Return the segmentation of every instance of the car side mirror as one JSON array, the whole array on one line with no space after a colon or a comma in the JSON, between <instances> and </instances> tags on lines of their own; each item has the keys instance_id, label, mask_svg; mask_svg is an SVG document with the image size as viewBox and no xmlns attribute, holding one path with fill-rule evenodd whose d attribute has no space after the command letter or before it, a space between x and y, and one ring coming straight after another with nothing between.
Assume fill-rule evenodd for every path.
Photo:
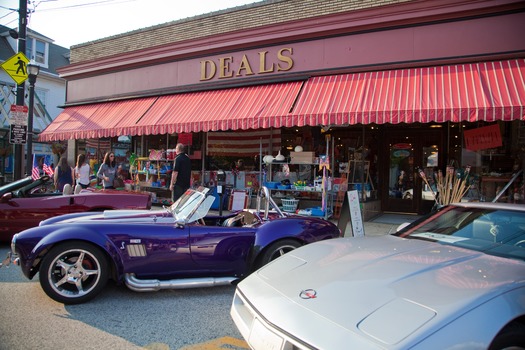
<instances>
[{"instance_id":1,"label":"car side mirror","mask_svg":"<svg viewBox=\"0 0 525 350\"><path fill-rule=\"evenodd\" d=\"M183 228L186 224L185 220L181 219L177 219L175 222L175 225L179 228Z\"/></svg>"},{"instance_id":2,"label":"car side mirror","mask_svg":"<svg viewBox=\"0 0 525 350\"><path fill-rule=\"evenodd\" d=\"M0 203L5 203L9 202L12 198L12 194L10 191L9 193L5 193L0 199Z\"/></svg>"}]
</instances>

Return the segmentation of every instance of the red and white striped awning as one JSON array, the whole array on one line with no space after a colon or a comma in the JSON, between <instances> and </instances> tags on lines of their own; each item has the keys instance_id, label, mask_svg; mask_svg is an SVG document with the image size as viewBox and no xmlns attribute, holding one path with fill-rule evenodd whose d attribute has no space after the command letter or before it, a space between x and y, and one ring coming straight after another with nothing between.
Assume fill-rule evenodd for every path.
<instances>
[{"instance_id":1,"label":"red and white striped awning","mask_svg":"<svg viewBox=\"0 0 525 350\"><path fill-rule=\"evenodd\" d=\"M276 116L287 115L299 93L303 82L288 82L274 84L170 95L165 96L78 106L67 107L39 136L40 141L105 137L125 135L143 135L207 131L269 128L282 123L276 123Z\"/></svg>"},{"instance_id":2,"label":"red and white striped awning","mask_svg":"<svg viewBox=\"0 0 525 350\"><path fill-rule=\"evenodd\" d=\"M489 121L525 119L525 59L501 61L348 74L314 77L305 82L300 81L144 98L71 107L67 107L39 136L40 141L107 137L125 135L139 135L275 128L299 126L338 125L431 122Z\"/></svg>"},{"instance_id":3,"label":"red and white striped awning","mask_svg":"<svg viewBox=\"0 0 525 350\"><path fill-rule=\"evenodd\" d=\"M161 96L152 108L135 124L125 129L125 134L130 135L177 133L183 133L205 131L261 129L277 126L281 123L276 122L276 116L287 115L299 93L303 82L289 82L273 84L180 94L165 96Z\"/></svg>"},{"instance_id":4,"label":"red and white striped awning","mask_svg":"<svg viewBox=\"0 0 525 350\"><path fill-rule=\"evenodd\" d=\"M337 125L398 123L431 122L487 121L525 119L525 59L503 61L372 72L316 77L308 79L292 113L295 125Z\"/></svg>"},{"instance_id":5,"label":"red and white striped awning","mask_svg":"<svg viewBox=\"0 0 525 350\"><path fill-rule=\"evenodd\" d=\"M82 139L99 138L126 135L122 130L122 126L137 121L151 107L158 97L148 97L122 101L117 101L86 105L66 107L62 113L39 135L39 140L44 141L54 141L70 139Z\"/></svg>"}]
</instances>

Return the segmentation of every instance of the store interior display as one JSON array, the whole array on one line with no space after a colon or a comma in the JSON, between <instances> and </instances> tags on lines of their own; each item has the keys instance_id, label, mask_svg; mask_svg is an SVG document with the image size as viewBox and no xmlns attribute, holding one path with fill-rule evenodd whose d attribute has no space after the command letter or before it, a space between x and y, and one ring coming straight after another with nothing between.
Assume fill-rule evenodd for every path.
<instances>
[{"instance_id":1,"label":"store interior display","mask_svg":"<svg viewBox=\"0 0 525 350\"><path fill-rule=\"evenodd\" d=\"M77 150L89 155L91 167L96 169L100 157L109 149L114 149L119 164L128 162L131 174L126 189L141 189L154 193L157 204L171 203L171 195L168 186L175 155L174 148L181 137L188 145L188 153L192 162L192 185L214 188L218 185L216 173L221 170L225 173L223 208L228 210L231 192L238 191L246 194L248 208L252 205L251 200L261 184L265 184L279 203L297 203L296 212L312 208L319 208L337 218L346 190L358 190L360 200L364 205L387 210L429 212L437 200L446 202L461 201L491 201L523 203L525 195L523 175L517 177L508 185L518 171L524 168L525 159L524 130L522 121L507 124L497 123L491 125L491 131L501 130L501 146L495 147L493 141L489 147L468 141L482 149L467 149L461 141L465 138L459 124L451 124L449 128L450 137L444 138L438 127L430 130L421 138L421 129L413 125L400 126L396 129L373 126L356 126L352 128L326 128L327 132L318 127L284 128L265 133L265 139L251 140L252 131L236 132L234 138L226 131L211 135L196 133L190 137L182 134L136 137L125 143L112 140L93 140ZM483 135L486 123L468 124L471 133ZM468 168L468 181L459 182L458 170ZM455 175L449 175L449 167L454 167ZM206 144L205 139L216 141Z\"/></svg>"}]
</instances>

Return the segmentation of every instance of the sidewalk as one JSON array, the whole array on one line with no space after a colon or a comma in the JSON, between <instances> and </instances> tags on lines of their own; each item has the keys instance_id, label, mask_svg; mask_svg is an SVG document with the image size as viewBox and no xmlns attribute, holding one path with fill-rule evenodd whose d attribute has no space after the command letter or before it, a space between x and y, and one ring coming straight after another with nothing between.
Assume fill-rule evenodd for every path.
<instances>
[{"instance_id":1,"label":"sidewalk","mask_svg":"<svg viewBox=\"0 0 525 350\"><path fill-rule=\"evenodd\" d=\"M405 222L410 222L418 218L418 216L408 216L402 215L389 214L383 219L378 221L381 222L367 221L363 222L364 231L366 236L374 236L385 235L389 234L394 233L399 225ZM352 223L348 222L344 233L344 237L352 237L352 229L351 224ZM334 223L334 224L338 225L338 219L330 219L328 220ZM215 215L219 215L219 212L216 210L211 210L209 211ZM224 210L221 215L227 215L231 212Z\"/></svg>"},{"instance_id":2,"label":"sidewalk","mask_svg":"<svg viewBox=\"0 0 525 350\"><path fill-rule=\"evenodd\" d=\"M377 223L369 221L365 221L367 222L363 222L364 232L365 236L377 236L390 234L395 232L399 224L395 223ZM351 225L349 222L344 233L344 237L352 237L352 230Z\"/></svg>"},{"instance_id":3,"label":"sidewalk","mask_svg":"<svg viewBox=\"0 0 525 350\"><path fill-rule=\"evenodd\" d=\"M390 234L396 232L399 226L404 223L409 223L415 221L421 217L416 215L398 214L382 214L369 221L363 222L365 236L374 236ZM351 225L349 222L344 233L344 237L352 237L352 232ZM337 219L332 219L331 221L338 225Z\"/></svg>"}]
</instances>

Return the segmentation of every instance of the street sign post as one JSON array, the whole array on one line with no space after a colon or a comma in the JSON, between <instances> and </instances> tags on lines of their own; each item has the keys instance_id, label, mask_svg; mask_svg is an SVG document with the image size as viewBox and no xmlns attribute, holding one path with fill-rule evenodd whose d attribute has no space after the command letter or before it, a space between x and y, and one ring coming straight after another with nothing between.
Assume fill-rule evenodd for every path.
<instances>
[{"instance_id":1,"label":"street sign post","mask_svg":"<svg viewBox=\"0 0 525 350\"><path fill-rule=\"evenodd\" d=\"M11 124L10 127L10 143L13 144L26 144L27 140L27 126L25 125L15 125Z\"/></svg>"},{"instance_id":2,"label":"street sign post","mask_svg":"<svg viewBox=\"0 0 525 350\"><path fill-rule=\"evenodd\" d=\"M20 125L24 125L27 126L28 120L28 113L29 109L28 106L11 105L10 110L9 120L10 124Z\"/></svg>"},{"instance_id":3,"label":"street sign post","mask_svg":"<svg viewBox=\"0 0 525 350\"><path fill-rule=\"evenodd\" d=\"M7 59L1 66L12 79L19 85L21 84L28 78L27 65L29 63L29 59L21 52L20 52Z\"/></svg>"},{"instance_id":4,"label":"street sign post","mask_svg":"<svg viewBox=\"0 0 525 350\"><path fill-rule=\"evenodd\" d=\"M11 105L9 118L10 126L10 144L26 144L27 140L28 109L28 106Z\"/></svg>"}]
</instances>

